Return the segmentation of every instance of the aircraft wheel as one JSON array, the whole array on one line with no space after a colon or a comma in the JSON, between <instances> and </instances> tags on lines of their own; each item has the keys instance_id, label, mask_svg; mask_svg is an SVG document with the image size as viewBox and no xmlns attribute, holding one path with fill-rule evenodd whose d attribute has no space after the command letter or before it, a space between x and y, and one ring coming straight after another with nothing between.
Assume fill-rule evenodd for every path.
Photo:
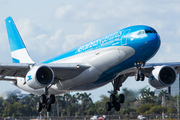
<instances>
[{"instance_id":1,"label":"aircraft wheel","mask_svg":"<svg viewBox=\"0 0 180 120\"><path fill-rule=\"evenodd\" d=\"M47 99L45 94L42 94L40 97L40 101L43 105L44 104L48 101L45 99Z\"/></svg>"},{"instance_id":2,"label":"aircraft wheel","mask_svg":"<svg viewBox=\"0 0 180 120\"><path fill-rule=\"evenodd\" d=\"M55 96L56 95L52 94L50 96L50 103L53 104L55 103Z\"/></svg>"},{"instance_id":3,"label":"aircraft wheel","mask_svg":"<svg viewBox=\"0 0 180 120\"><path fill-rule=\"evenodd\" d=\"M37 101L36 108L39 113L42 109L42 104L39 102L38 103Z\"/></svg>"},{"instance_id":4,"label":"aircraft wheel","mask_svg":"<svg viewBox=\"0 0 180 120\"><path fill-rule=\"evenodd\" d=\"M119 101L120 103L124 103L125 99L125 96L122 94L120 94L119 97Z\"/></svg>"},{"instance_id":5,"label":"aircraft wheel","mask_svg":"<svg viewBox=\"0 0 180 120\"><path fill-rule=\"evenodd\" d=\"M51 103L47 103L46 108L48 113L49 112L51 111Z\"/></svg>"},{"instance_id":6,"label":"aircraft wheel","mask_svg":"<svg viewBox=\"0 0 180 120\"><path fill-rule=\"evenodd\" d=\"M111 103L109 102L108 101L105 105L105 109L108 111L111 111L112 107Z\"/></svg>"},{"instance_id":7,"label":"aircraft wheel","mask_svg":"<svg viewBox=\"0 0 180 120\"><path fill-rule=\"evenodd\" d=\"M118 102L116 102L114 106L114 109L117 111L121 110L120 109L120 103Z\"/></svg>"},{"instance_id":8,"label":"aircraft wheel","mask_svg":"<svg viewBox=\"0 0 180 120\"><path fill-rule=\"evenodd\" d=\"M114 104L116 102L116 98L115 94L111 94L110 97L110 103Z\"/></svg>"},{"instance_id":9,"label":"aircraft wheel","mask_svg":"<svg viewBox=\"0 0 180 120\"><path fill-rule=\"evenodd\" d=\"M144 81L145 77L144 74L141 74L141 79L140 77L141 81Z\"/></svg>"},{"instance_id":10,"label":"aircraft wheel","mask_svg":"<svg viewBox=\"0 0 180 120\"><path fill-rule=\"evenodd\" d=\"M135 79L137 81L141 80L140 79L140 75L137 73L136 72Z\"/></svg>"}]
</instances>

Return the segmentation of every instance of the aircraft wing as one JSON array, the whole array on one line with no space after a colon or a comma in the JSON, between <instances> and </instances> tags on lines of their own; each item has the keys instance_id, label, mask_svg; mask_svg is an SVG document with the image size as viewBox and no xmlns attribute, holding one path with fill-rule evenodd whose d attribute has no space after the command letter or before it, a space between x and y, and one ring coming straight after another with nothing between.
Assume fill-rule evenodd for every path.
<instances>
[{"instance_id":1,"label":"aircraft wing","mask_svg":"<svg viewBox=\"0 0 180 120\"><path fill-rule=\"evenodd\" d=\"M142 68L141 72L144 73L145 76L148 77L149 77L149 75L156 66L164 66L162 65L170 66L174 68L176 70L177 74L180 72L180 62L173 62L171 63L148 63L143 67ZM124 71L120 72L118 76L120 75L135 76L135 74L136 74L138 70L137 67L133 67L133 68L128 69Z\"/></svg>"},{"instance_id":2,"label":"aircraft wing","mask_svg":"<svg viewBox=\"0 0 180 120\"><path fill-rule=\"evenodd\" d=\"M57 77L63 80L65 79L69 79L74 77L78 75L84 71L86 69L90 67L90 66L74 63L62 63L58 64L41 64L49 67L53 70L54 74L54 77ZM33 66L35 66L34 64L18 63L12 63L10 64L0 64L0 80L6 80L5 76L6 77L25 77L27 73L31 68ZM38 66L37 64L36 67L37 66Z\"/></svg>"}]
</instances>

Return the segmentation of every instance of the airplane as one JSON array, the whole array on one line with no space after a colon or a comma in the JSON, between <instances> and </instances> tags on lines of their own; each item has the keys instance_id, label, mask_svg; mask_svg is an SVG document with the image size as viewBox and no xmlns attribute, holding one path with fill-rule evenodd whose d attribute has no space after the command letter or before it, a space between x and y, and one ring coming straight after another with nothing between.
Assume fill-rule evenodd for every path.
<instances>
[{"instance_id":1,"label":"airplane","mask_svg":"<svg viewBox=\"0 0 180 120\"><path fill-rule=\"evenodd\" d=\"M149 84L156 88L163 88L167 87L171 85L175 82L177 74L180 72L180 62L166 63L147 63L157 52L159 50L161 42L160 37L156 30L149 26L141 25L130 26L94 40L54 57L39 64L34 62L31 58L26 48L20 35L12 18L10 16L5 19L5 21L7 32L11 53L13 63L0 63L0 80L10 81L14 85L23 90L33 94L40 95L40 102L37 102L37 111L41 111L44 107L48 112L51 111L51 104L55 104L55 95L63 94L68 92L75 91L85 91L95 89L103 86L111 82L113 86L113 92L110 96L110 100L105 105L105 109L110 112L113 107L116 111L120 111L120 105L124 103L125 97L122 93L118 96L117 94L123 82L130 76L135 76L135 81L144 81L145 77L149 78Z\"/></svg>"}]
</instances>

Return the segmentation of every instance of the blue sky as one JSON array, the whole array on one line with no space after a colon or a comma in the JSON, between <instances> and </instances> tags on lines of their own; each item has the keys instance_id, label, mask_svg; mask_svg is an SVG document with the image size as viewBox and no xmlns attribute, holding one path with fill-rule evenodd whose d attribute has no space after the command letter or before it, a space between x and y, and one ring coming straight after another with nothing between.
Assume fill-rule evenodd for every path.
<instances>
[{"instance_id":1,"label":"blue sky","mask_svg":"<svg viewBox=\"0 0 180 120\"><path fill-rule=\"evenodd\" d=\"M32 1L18 0L15 1L11 0L0 0L0 41L1 45L0 50L0 62L7 63L11 62L10 50L9 48L5 24L4 19L9 16L12 16L14 20L28 50L33 60L39 63L73 48L90 41L100 37L131 25L147 25L155 28L160 35L161 39L161 47L155 57L148 62L176 62L180 61L180 54L179 50L180 42L180 23L179 25L180 17L180 1L174 0L126 0L106 0L108 1L100 0L55 0L51 1L45 0L30 0ZM136 90L145 86L150 86L147 79L143 82L136 82L133 77L127 79L123 85L125 87ZM90 91L95 102L102 93L108 95L106 91L110 90L113 88L111 84L105 86L96 90ZM0 93L11 90L18 89L12 85L8 82L3 82L3 80L0 84Z\"/></svg>"}]
</instances>

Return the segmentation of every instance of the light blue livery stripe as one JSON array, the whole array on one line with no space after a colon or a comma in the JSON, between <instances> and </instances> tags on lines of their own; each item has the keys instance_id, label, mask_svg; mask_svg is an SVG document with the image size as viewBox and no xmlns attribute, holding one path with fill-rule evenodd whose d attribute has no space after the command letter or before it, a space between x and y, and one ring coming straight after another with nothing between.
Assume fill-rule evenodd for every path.
<instances>
[{"instance_id":1,"label":"light blue livery stripe","mask_svg":"<svg viewBox=\"0 0 180 120\"><path fill-rule=\"evenodd\" d=\"M20 61L18 59L12 58L13 63L20 63Z\"/></svg>"},{"instance_id":2,"label":"light blue livery stripe","mask_svg":"<svg viewBox=\"0 0 180 120\"><path fill-rule=\"evenodd\" d=\"M146 35L142 37L141 35L134 37L133 36L134 34L138 34L136 32L140 30L150 30L151 32L152 28L151 27L142 25L137 25L135 26L131 26L117 31L102 37L94 40L90 42L73 49L57 56L48 60L47 60L41 63L49 63L57 61L61 59L62 59L73 56L79 54L84 53L88 51L91 51L99 49L106 48L114 46L128 46L134 48L136 52L136 54L141 54L142 50L140 49L141 45L142 42L147 40L147 36L148 38L148 39L156 37L156 33L149 34L148 37L146 33L143 33ZM152 44L152 47L153 45L156 51L156 48L159 48L159 45L160 43L156 45L155 47L153 42L149 42L148 44ZM147 54L143 56L145 57L148 58L152 58L149 56L150 55L146 53ZM146 49L148 49L148 47L144 47L144 51ZM142 45L145 46L145 44ZM151 52L154 53L154 51ZM154 55L153 53L152 57ZM140 61L142 61L141 59ZM131 39L132 38L134 39Z\"/></svg>"},{"instance_id":3,"label":"light blue livery stripe","mask_svg":"<svg viewBox=\"0 0 180 120\"><path fill-rule=\"evenodd\" d=\"M25 46L19 33L16 27L12 18L11 17L7 17L9 18L6 18L5 23L6 23L6 27L8 35L8 36L10 47L11 52L24 48L25 48Z\"/></svg>"}]
</instances>

